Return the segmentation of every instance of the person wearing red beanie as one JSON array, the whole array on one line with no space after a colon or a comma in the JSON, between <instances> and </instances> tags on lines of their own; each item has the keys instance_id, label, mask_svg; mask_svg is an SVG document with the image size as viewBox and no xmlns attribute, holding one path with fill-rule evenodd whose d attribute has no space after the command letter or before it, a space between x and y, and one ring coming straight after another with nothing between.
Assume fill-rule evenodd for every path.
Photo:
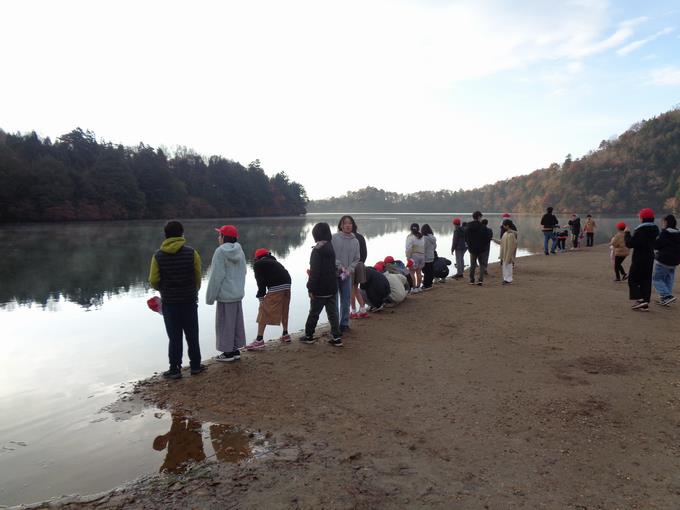
<instances>
[{"instance_id":1,"label":"person wearing red beanie","mask_svg":"<svg viewBox=\"0 0 680 510\"><path fill-rule=\"evenodd\" d=\"M632 260L628 279L629 291L629 296L632 302L632 309L636 311L648 311L651 297L652 279L654 264L654 244L659 234L659 230L654 221L654 212L649 208L640 210L641 224L637 226L632 234L629 230L625 230L625 243L626 247L633 249Z\"/></svg>"},{"instance_id":2,"label":"person wearing red beanie","mask_svg":"<svg viewBox=\"0 0 680 510\"><path fill-rule=\"evenodd\" d=\"M626 229L626 222L620 222L616 224L617 233L612 238L610 242L610 248L612 252L614 264L615 280L616 282L625 281L628 277L628 276L622 264L625 259L629 254L629 250L626 246L625 241L625 236L624 232Z\"/></svg>"}]
</instances>

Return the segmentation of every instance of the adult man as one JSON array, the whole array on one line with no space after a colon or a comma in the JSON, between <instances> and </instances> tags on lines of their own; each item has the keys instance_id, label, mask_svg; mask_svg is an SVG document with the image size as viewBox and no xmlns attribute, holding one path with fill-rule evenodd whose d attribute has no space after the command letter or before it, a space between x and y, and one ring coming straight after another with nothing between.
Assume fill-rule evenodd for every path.
<instances>
[{"instance_id":1,"label":"adult man","mask_svg":"<svg viewBox=\"0 0 680 510\"><path fill-rule=\"evenodd\" d=\"M183 333L186 337L192 376L201 373L205 368L201 363L198 329L197 300L201 281L201 260L197 251L185 244L183 225L177 221L169 221L164 228L166 238L151 260L149 282L153 288L160 291L162 302L162 311L169 342L169 370L163 373L163 377L170 379L178 379L182 377L181 370L183 351Z\"/></svg>"},{"instance_id":2,"label":"adult man","mask_svg":"<svg viewBox=\"0 0 680 510\"><path fill-rule=\"evenodd\" d=\"M470 256L469 284L481 286L483 283L484 276L488 259L489 246L493 233L489 228L482 224L480 220L483 214L479 211L473 212L473 220L467 224L465 231L465 241L467 245ZM479 279L475 283L475 273L478 263L480 267Z\"/></svg>"},{"instance_id":3,"label":"adult man","mask_svg":"<svg viewBox=\"0 0 680 510\"><path fill-rule=\"evenodd\" d=\"M554 228L559 225L559 221L553 213L553 207L548 207L546 211L548 212L541 217L541 227L544 237L544 251L545 255L549 255L550 253L555 254L557 245L557 239L554 233ZM548 244L549 246L549 240L552 240L552 245L549 252Z\"/></svg>"}]
</instances>

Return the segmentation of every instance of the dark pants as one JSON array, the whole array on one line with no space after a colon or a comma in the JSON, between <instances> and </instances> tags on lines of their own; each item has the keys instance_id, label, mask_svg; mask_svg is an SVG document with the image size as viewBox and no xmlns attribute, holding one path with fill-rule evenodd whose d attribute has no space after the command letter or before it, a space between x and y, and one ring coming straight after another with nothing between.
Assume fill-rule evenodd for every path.
<instances>
[{"instance_id":1,"label":"dark pants","mask_svg":"<svg viewBox=\"0 0 680 510\"><path fill-rule=\"evenodd\" d=\"M308 317L305 326L305 334L309 337L313 336L315 330L318 322L321 311L325 308L329 323L331 327L331 333L334 338L341 338L339 322L338 309L335 295L328 297L315 297L310 299L310 308Z\"/></svg>"},{"instance_id":2,"label":"dark pants","mask_svg":"<svg viewBox=\"0 0 680 510\"><path fill-rule=\"evenodd\" d=\"M487 250L486 252L477 254L470 252L470 265L469 274L470 282L475 282L475 274L478 264L480 269L478 281L483 282L486 270L488 263L488 259L489 253Z\"/></svg>"},{"instance_id":3,"label":"dark pants","mask_svg":"<svg viewBox=\"0 0 680 510\"><path fill-rule=\"evenodd\" d=\"M622 264L626 257L624 256L615 256L614 259L614 268L616 279L616 280L620 280L622 277L626 276L626 272Z\"/></svg>"},{"instance_id":4,"label":"dark pants","mask_svg":"<svg viewBox=\"0 0 680 510\"><path fill-rule=\"evenodd\" d=\"M464 272L464 256L467 249L462 249L456 248L455 253L456 263L455 261L456 269L456 276L463 276Z\"/></svg>"},{"instance_id":5,"label":"dark pants","mask_svg":"<svg viewBox=\"0 0 680 510\"><path fill-rule=\"evenodd\" d=\"M628 281L629 289L629 296L631 300L642 300L649 303L651 299L653 264L653 258L651 262L642 264L631 264Z\"/></svg>"},{"instance_id":6,"label":"dark pants","mask_svg":"<svg viewBox=\"0 0 680 510\"><path fill-rule=\"evenodd\" d=\"M426 262L423 268L423 282L422 286L425 288L429 288L433 286L434 273L433 262Z\"/></svg>"},{"instance_id":7,"label":"dark pants","mask_svg":"<svg viewBox=\"0 0 680 510\"><path fill-rule=\"evenodd\" d=\"M572 234L572 244L574 249L578 248L579 246L579 238L580 234Z\"/></svg>"},{"instance_id":8,"label":"dark pants","mask_svg":"<svg viewBox=\"0 0 680 510\"><path fill-rule=\"evenodd\" d=\"M586 235L586 239L587 247L592 247L594 244L594 233L587 232Z\"/></svg>"},{"instance_id":9,"label":"dark pants","mask_svg":"<svg viewBox=\"0 0 680 510\"><path fill-rule=\"evenodd\" d=\"M558 238L558 244L557 246L559 250L564 251L566 250L566 238Z\"/></svg>"},{"instance_id":10,"label":"dark pants","mask_svg":"<svg viewBox=\"0 0 680 510\"><path fill-rule=\"evenodd\" d=\"M167 333L169 340L169 346L168 351L170 368L181 368L183 355L183 333L186 338L191 368L199 368L201 364L201 355L200 351L197 307L197 303L193 302L189 303L166 303L164 302L162 306L163 316Z\"/></svg>"}]
</instances>

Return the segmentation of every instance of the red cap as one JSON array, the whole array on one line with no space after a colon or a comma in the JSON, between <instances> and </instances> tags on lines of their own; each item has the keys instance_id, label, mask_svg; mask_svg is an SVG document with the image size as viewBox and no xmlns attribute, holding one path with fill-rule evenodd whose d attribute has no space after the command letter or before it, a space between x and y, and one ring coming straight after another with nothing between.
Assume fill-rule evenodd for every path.
<instances>
[{"instance_id":1,"label":"red cap","mask_svg":"<svg viewBox=\"0 0 680 510\"><path fill-rule=\"evenodd\" d=\"M256 259L257 259L266 255L270 254L270 252L268 249L264 248L260 248L256 250L254 255Z\"/></svg>"},{"instance_id":2,"label":"red cap","mask_svg":"<svg viewBox=\"0 0 680 510\"><path fill-rule=\"evenodd\" d=\"M379 261L374 265L374 269L375 269L380 272L384 272L384 263L383 261Z\"/></svg>"},{"instance_id":3,"label":"red cap","mask_svg":"<svg viewBox=\"0 0 680 510\"><path fill-rule=\"evenodd\" d=\"M414 263L412 259L408 259L407 263L407 267L409 268L413 267Z\"/></svg>"},{"instance_id":4,"label":"red cap","mask_svg":"<svg viewBox=\"0 0 680 510\"><path fill-rule=\"evenodd\" d=\"M221 227L214 230L218 231L222 236L226 237L229 237L238 238L238 232L236 228L232 225L224 225Z\"/></svg>"},{"instance_id":5,"label":"red cap","mask_svg":"<svg viewBox=\"0 0 680 510\"><path fill-rule=\"evenodd\" d=\"M386 256L384 259L384 264L392 263L396 262L395 261L394 257L390 256Z\"/></svg>"},{"instance_id":6,"label":"red cap","mask_svg":"<svg viewBox=\"0 0 680 510\"><path fill-rule=\"evenodd\" d=\"M654 211L650 208L644 208L640 210L639 215L640 219L654 219L655 216Z\"/></svg>"},{"instance_id":7,"label":"red cap","mask_svg":"<svg viewBox=\"0 0 680 510\"><path fill-rule=\"evenodd\" d=\"M625 230L626 226L626 223L622 221L616 224L617 231L618 230Z\"/></svg>"},{"instance_id":8,"label":"red cap","mask_svg":"<svg viewBox=\"0 0 680 510\"><path fill-rule=\"evenodd\" d=\"M508 213L503 213L502 216L504 218L509 218L512 216Z\"/></svg>"},{"instance_id":9,"label":"red cap","mask_svg":"<svg viewBox=\"0 0 680 510\"><path fill-rule=\"evenodd\" d=\"M461 222L460 218L454 218L452 221L453 224L456 225L460 225L461 223Z\"/></svg>"}]
</instances>

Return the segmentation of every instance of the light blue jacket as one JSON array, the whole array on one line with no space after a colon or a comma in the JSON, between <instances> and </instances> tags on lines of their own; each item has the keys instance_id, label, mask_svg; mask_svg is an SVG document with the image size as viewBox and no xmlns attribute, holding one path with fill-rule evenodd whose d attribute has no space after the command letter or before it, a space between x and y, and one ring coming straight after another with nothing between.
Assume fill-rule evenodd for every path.
<instances>
[{"instance_id":1,"label":"light blue jacket","mask_svg":"<svg viewBox=\"0 0 680 510\"><path fill-rule=\"evenodd\" d=\"M244 297L245 291L246 262L245 255L240 244L236 243L224 243L215 250L212 260L211 271L206 293L206 303L212 305L215 301L229 303L241 301Z\"/></svg>"}]
</instances>

